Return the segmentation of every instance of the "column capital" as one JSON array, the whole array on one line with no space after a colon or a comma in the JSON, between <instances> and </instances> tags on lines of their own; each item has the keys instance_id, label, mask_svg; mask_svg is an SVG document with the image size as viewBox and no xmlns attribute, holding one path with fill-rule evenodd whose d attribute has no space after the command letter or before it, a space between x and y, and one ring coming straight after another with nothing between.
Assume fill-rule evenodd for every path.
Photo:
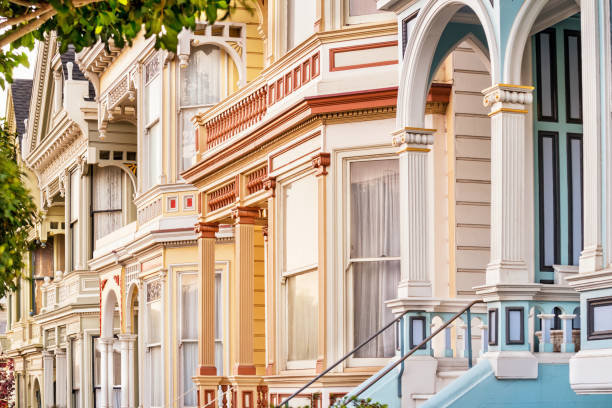
<instances>
[{"instance_id":1,"label":"column capital","mask_svg":"<svg viewBox=\"0 0 612 408\"><path fill-rule=\"evenodd\" d=\"M276 177L274 176L267 176L263 181L263 186L264 190L268 192L270 198L275 196L276 182Z\"/></svg>"},{"instance_id":2,"label":"column capital","mask_svg":"<svg viewBox=\"0 0 612 408\"><path fill-rule=\"evenodd\" d=\"M113 343L115 339L111 337L102 337L98 338L98 344L104 344L108 345L109 344L113 344Z\"/></svg>"},{"instance_id":3,"label":"column capital","mask_svg":"<svg viewBox=\"0 0 612 408\"><path fill-rule=\"evenodd\" d=\"M326 152L320 152L311 158L312 162L312 166L316 171L316 176L323 176L328 174L326 168L331 164L331 158L330 153Z\"/></svg>"},{"instance_id":4,"label":"column capital","mask_svg":"<svg viewBox=\"0 0 612 408\"><path fill-rule=\"evenodd\" d=\"M563 320L572 320L577 316L574 314L562 314L558 316L560 317L559 318Z\"/></svg>"},{"instance_id":5,"label":"column capital","mask_svg":"<svg viewBox=\"0 0 612 408\"><path fill-rule=\"evenodd\" d=\"M541 319L547 320L549 319L553 319L555 318L555 314L538 314L537 317Z\"/></svg>"},{"instance_id":6,"label":"column capital","mask_svg":"<svg viewBox=\"0 0 612 408\"><path fill-rule=\"evenodd\" d=\"M58 348L54 350L55 355L61 357L66 355L66 350L64 349Z\"/></svg>"},{"instance_id":7,"label":"column capital","mask_svg":"<svg viewBox=\"0 0 612 408\"><path fill-rule=\"evenodd\" d=\"M500 83L485 89L481 92L484 96L483 101L483 105L487 107L491 106L492 112L488 115L490 116L500 111L506 111L516 113L527 113L527 111L520 108L532 103L533 95L532 95L534 87L532 86L517 85L511 84L502 84ZM495 106L499 103L504 104L515 105L517 106Z\"/></svg>"},{"instance_id":8,"label":"column capital","mask_svg":"<svg viewBox=\"0 0 612 408\"><path fill-rule=\"evenodd\" d=\"M124 342L131 343L135 342L138 337L138 335L136 334L120 334L118 335L118 339L120 342Z\"/></svg>"},{"instance_id":9,"label":"column capital","mask_svg":"<svg viewBox=\"0 0 612 408\"><path fill-rule=\"evenodd\" d=\"M207 223L202 220L204 219L199 219L194 228L196 234L198 238L207 239L214 239L217 231L218 233L219 228L218 224L214 223Z\"/></svg>"},{"instance_id":10,"label":"column capital","mask_svg":"<svg viewBox=\"0 0 612 408\"><path fill-rule=\"evenodd\" d=\"M433 134L435 133L436 129L432 129L413 127L406 127L392 133L392 146L401 148L397 153L412 152L421 152L426 153L430 151L430 147L429 146L433 144L434 140Z\"/></svg>"},{"instance_id":11,"label":"column capital","mask_svg":"<svg viewBox=\"0 0 612 408\"><path fill-rule=\"evenodd\" d=\"M232 217L235 221L236 224L255 224L255 219L259 217L259 208L255 207L246 207L236 206L232 211Z\"/></svg>"}]
</instances>

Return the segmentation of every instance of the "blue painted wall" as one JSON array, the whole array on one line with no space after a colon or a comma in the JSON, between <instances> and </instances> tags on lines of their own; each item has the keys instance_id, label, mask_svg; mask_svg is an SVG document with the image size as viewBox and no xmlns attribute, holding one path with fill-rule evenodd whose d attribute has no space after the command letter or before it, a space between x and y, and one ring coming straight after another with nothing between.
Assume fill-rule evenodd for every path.
<instances>
[{"instance_id":1,"label":"blue painted wall","mask_svg":"<svg viewBox=\"0 0 612 408\"><path fill-rule=\"evenodd\" d=\"M442 408L446 407L461 408L543 408L547 407L562 408L570 407L607 408L612 407L612 395L577 395L569 386L569 368L567 364L539 364L538 380L497 380L488 361L484 360L457 380L448 386L420 407L425 408Z\"/></svg>"}]
</instances>

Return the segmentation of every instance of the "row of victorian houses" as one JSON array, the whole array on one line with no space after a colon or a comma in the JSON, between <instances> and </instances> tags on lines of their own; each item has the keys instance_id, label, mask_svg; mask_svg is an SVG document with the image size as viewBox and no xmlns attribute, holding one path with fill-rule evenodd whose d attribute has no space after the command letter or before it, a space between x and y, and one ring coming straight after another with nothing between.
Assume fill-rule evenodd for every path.
<instances>
[{"instance_id":1,"label":"row of victorian houses","mask_svg":"<svg viewBox=\"0 0 612 408\"><path fill-rule=\"evenodd\" d=\"M401 314L402 318L292 400L291 405L327 408L341 397L359 392L391 407L548 406L610 406L612 345L612 100L611 3L607 0L252 0L250 11L240 5L227 20L180 33L177 53L154 49L154 40L141 37L124 49L99 44L77 53L70 47L62 54L53 34L38 44L33 81L15 80L8 95L7 119L19 137L22 165L42 218L30 234L35 247L28 255L20 289L7 298L5 334L0 323L0 352L14 361L17 407L177 407L260 408L279 403ZM482 300L399 366L374 383L372 376L414 347L474 300Z\"/></svg>"}]
</instances>

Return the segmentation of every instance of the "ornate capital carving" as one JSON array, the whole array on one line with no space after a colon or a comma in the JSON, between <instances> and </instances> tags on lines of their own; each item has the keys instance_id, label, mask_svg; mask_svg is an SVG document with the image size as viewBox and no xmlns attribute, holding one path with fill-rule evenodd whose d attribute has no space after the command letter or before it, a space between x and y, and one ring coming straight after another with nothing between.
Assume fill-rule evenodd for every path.
<instances>
[{"instance_id":1,"label":"ornate capital carving","mask_svg":"<svg viewBox=\"0 0 612 408\"><path fill-rule=\"evenodd\" d=\"M263 186L264 190L268 192L270 198L275 196L276 182L276 177L272 176L268 176L263 182Z\"/></svg>"},{"instance_id":2,"label":"ornate capital carving","mask_svg":"<svg viewBox=\"0 0 612 408\"><path fill-rule=\"evenodd\" d=\"M405 127L405 128L397 131L392 134L392 145L396 147L401 147L399 153L407 151L430 152L429 145L432 145L434 141L434 135L435 129L431 129L411 127Z\"/></svg>"},{"instance_id":3,"label":"ornate capital carving","mask_svg":"<svg viewBox=\"0 0 612 408\"><path fill-rule=\"evenodd\" d=\"M325 152L321 152L316 155L312 157L312 167L317 170L315 175L320 176L327 175L326 169L331 163L330 153Z\"/></svg>"},{"instance_id":4,"label":"ornate capital carving","mask_svg":"<svg viewBox=\"0 0 612 408\"><path fill-rule=\"evenodd\" d=\"M256 207L243 207L237 206L232 211L232 218L235 220L236 224L255 224L255 219L259 217L259 209Z\"/></svg>"},{"instance_id":5,"label":"ornate capital carving","mask_svg":"<svg viewBox=\"0 0 612 408\"><path fill-rule=\"evenodd\" d=\"M481 91L484 96L483 100L483 104L485 107L492 106L496 103L505 103L521 105L528 105L532 103L532 94L534 87L530 86L526 86L506 84L498 84Z\"/></svg>"},{"instance_id":6,"label":"ornate capital carving","mask_svg":"<svg viewBox=\"0 0 612 408\"><path fill-rule=\"evenodd\" d=\"M207 223L201 220L199 220L195 225L195 232L198 238L205 239L214 239L216 233L219 229L218 224L212 223Z\"/></svg>"}]
</instances>

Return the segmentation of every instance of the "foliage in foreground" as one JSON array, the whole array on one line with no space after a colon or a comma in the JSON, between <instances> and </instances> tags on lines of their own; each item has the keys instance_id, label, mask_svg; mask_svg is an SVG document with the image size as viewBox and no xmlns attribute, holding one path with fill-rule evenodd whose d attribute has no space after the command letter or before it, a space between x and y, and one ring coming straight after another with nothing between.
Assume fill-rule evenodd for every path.
<instances>
[{"instance_id":1,"label":"foliage in foreground","mask_svg":"<svg viewBox=\"0 0 612 408\"><path fill-rule=\"evenodd\" d=\"M0 127L0 299L18 287L18 279L24 266L24 254L31 248L28 239L29 231L34 225L37 215L37 209L29 192L23 183L23 174L17 160L17 152L14 135L9 132L4 123Z\"/></svg>"},{"instance_id":2,"label":"foliage in foreground","mask_svg":"<svg viewBox=\"0 0 612 408\"><path fill-rule=\"evenodd\" d=\"M12 359L0 358L0 408L14 408L15 392L14 362Z\"/></svg>"}]
</instances>

